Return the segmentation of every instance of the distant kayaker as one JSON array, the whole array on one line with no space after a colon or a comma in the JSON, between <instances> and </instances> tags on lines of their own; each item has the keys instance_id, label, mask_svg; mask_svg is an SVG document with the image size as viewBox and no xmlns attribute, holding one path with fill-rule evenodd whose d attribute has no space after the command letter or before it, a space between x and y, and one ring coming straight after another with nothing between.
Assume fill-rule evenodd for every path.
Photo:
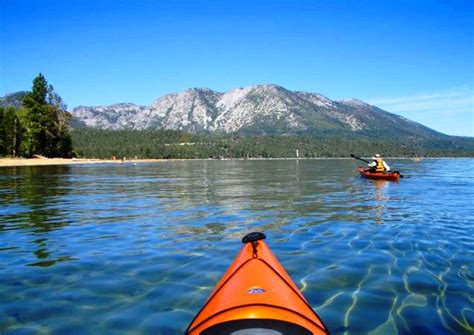
<instances>
[{"instance_id":1,"label":"distant kayaker","mask_svg":"<svg viewBox=\"0 0 474 335\"><path fill-rule=\"evenodd\" d=\"M366 170L373 172L388 172L390 171L390 167L389 166L383 159L380 154L375 154L372 158L373 161L372 162L368 164L368 169Z\"/></svg>"}]
</instances>

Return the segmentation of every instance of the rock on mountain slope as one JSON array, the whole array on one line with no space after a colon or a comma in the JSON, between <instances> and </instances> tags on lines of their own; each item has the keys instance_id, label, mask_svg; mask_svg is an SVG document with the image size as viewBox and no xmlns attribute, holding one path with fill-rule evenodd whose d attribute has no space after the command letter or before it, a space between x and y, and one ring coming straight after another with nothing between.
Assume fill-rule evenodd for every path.
<instances>
[{"instance_id":1,"label":"rock on mountain slope","mask_svg":"<svg viewBox=\"0 0 474 335\"><path fill-rule=\"evenodd\" d=\"M257 85L232 90L225 93L219 93L206 88L194 88L178 93L167 94L159 98L150 106L141 106L128 103L96 107L77 106L72 112L74 117L87 126L109 129L181 129L193 132L239 132L259 134L293 134L310 132L315 134L319 133L336 132L365 135L374 134L388 136L438 137L444 135L419 124L355 99L338 101L331 100L321 94L304 92L294 92L277 85Z\"/></svg>"},{"instance_id":2,"label":"rock on mountain slope","mask_svg":"<svg viewBox=\"0 0 474 335\"><path fill-rule=\"evenodd\" d=\"M23 97L29 92L23 91L19 91L21 92L11 93L13 94L8 94L2 97L0 97L0 107L6 107L11 106L16 108L20 108L22 104L22 101Z\"/></svg>"},{"instance_id":3,"label":"rock on mountain slope","mask_svg":"<svg viewBox=\"0 0 474 335\"><path fill-rule=\"evenodd\" d=\"M80 106L73 109L72 115L87 126L106 129L132 129L137 128L135 124L137 116L141 115L147 108L143 106L139 106L131 103L121 103L107 106L91 107Z\"/></svg>"}]
</instances>

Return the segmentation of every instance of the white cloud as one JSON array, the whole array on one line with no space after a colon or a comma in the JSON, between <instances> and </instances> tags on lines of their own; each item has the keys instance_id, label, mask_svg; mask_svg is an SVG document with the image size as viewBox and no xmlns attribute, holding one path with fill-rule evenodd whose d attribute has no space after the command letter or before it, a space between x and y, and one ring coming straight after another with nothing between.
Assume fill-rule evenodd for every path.
<instances>
[{"instance_id":1,"label":"white cloud","mask_svg":"<svg viewBox=\"0 0 474 335\"><path fill-rule=\"evenodd\" d=\"M412 120L423 124L429 127L447 134L465 136L474 136L474 89L466 87L462 87L445 91L397 97L374 98L366 100L367 102L390 112L398 114Z\"/></svg>"}]
</instances>

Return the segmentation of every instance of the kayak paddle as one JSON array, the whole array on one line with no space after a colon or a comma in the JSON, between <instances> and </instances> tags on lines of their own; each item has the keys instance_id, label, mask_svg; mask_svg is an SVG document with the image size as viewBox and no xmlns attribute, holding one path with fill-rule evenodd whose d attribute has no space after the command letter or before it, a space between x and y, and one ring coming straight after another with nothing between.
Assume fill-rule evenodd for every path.
<instances>
[{"instance_id":1,"label":"kayak paddle","mask_svg":"<svg viewBox=\"0 0 474 335\"><path fill-rule=\"evenodd\" d=\"M367 163L370 163L370 161L363 159L355 155L351 154L350 155L351 157L355 159L363 161Z\"/></svg>"}]
</instances>

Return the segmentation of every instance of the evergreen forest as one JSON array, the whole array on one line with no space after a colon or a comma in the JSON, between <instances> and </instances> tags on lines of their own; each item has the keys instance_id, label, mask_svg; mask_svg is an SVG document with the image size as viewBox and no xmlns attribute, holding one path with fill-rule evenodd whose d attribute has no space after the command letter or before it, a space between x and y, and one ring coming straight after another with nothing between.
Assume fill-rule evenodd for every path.
<instances>
[{"instance_id":1,"label":"evergreen forest","mask_svg":"<svg viewBox=\"0 0 474 335\"><path fill-rule=\"evenodd\" d=\"M373 138L353 138L302 136L293 137L287 136L255 136L192 134L183 131L173 130L102 130L91 128L77 128L71 133L75 149L79 157L91 157L109 159L113 157L130 159L135 157L139 159L162 158L192 159L255 158L293 158L297 157L302 158L333 157L348 157L353 153L363 156L370 156L377 152L389 157L474 157L474 142L471 138L455 137L449 137L445 140L434 140L416 141L391 139L377 140Z\"/></svg>"},{"instance_id":2,"label":"evergreen forest","mask_svg":"<svg viewBox=\"0 0 474 335\"><path fill-rule=\"evenodd\" d=\"M68 158L73 156L73 151L69 125L71 116L66 110L66 106L59 95L55 92L53 86L49 85L45 77L40 73L33 81L32 91L21 94L21 105L19 108L14 106L6 106L0 107L0 155L14 157L31 157L35 156L56 157L61 157Z\"/></svg>"}]
</instances>

